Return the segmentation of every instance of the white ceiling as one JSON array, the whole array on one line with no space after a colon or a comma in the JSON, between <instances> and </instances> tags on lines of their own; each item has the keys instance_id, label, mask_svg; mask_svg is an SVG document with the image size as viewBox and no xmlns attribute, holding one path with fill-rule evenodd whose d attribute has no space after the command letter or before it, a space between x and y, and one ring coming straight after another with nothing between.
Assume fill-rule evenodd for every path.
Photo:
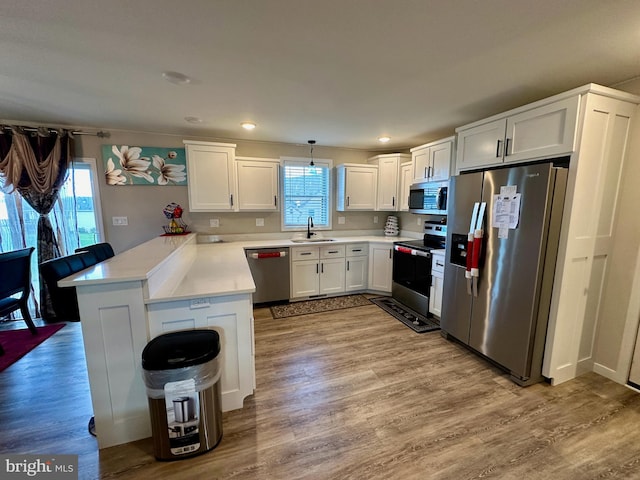
<instances>
[{"instance_id":1,"label":"white ceiling","mask_svg":"<svg viewBox=\"0 0 640 480\"><path fill-rule=\"evenodd\" d=\"M208 136L224 139L250 139L303 144L314 138L318 145L378 149L377 137L385 133L393 138L385 150L414 146L450 134L458 126L590 82L611 86L640 75L640 3L634 0L139 0L2 0L0 7L0 119L24 122ZM193 79L192 84L180 86L163 81L162 71L180 71ZM259 127L249 134L239 127L243 120L255 121ZM205 122L196 126L183 120L188 116L200 117Z\"/></svg>"}]
</instances>

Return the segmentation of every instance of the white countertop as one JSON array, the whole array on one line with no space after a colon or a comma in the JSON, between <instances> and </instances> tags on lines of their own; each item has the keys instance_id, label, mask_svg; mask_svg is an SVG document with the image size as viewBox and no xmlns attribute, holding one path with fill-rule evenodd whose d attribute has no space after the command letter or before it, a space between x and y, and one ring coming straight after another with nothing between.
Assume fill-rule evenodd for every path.
<instances>
[{"instance_id":1,"label":"white countertop","mask_svg":"<svg viewBox=\"0 0 640 480\"><path fill-rule=\"evenodd\" d=\"M196 244L196 233L182 236L164 236L155 238L91 267L59 281L60 287L93 285L147 280L162 268L173 268L170 263L181 261L176 253L183 248L195 248L195 255L190 255L193 263L185 268L175 268L186 272L178 282L166 282L144 302L154 303L172 300L249 293L255 292L255 285L246 258L244 249L257 248L291 247L315 245L320 246L363 242L389 244L398 241L414 240L404 236L390 237L369 235L341 237L330 236L332 240L300 243L294 242L289 239L253 240Z\"/></svg>"},{"instance_id":2,"label":"white countertop","mask_svg":"<svg viewBox=\"0 0 640 480\"><path fill-rule=\"evenodd\" d=\"M84 270L59 281L59 286L64 287L83 285L111 283L130 281L138 281L147 279L166 262L170 261L171 257L184 245L191 243L195 244L196 238L195 234L174 236L163 236L157 237Z\"/></svg>"}]
</instances>

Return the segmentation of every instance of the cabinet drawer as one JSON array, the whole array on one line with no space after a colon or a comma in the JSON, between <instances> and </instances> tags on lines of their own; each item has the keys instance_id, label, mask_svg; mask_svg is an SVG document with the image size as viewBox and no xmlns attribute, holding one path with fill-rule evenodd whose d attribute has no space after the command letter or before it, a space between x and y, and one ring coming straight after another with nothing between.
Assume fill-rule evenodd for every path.
<instances>
[{"instance_id":1,"label":"cabinet drawer","mask_svg":"<svg viewBox=\"0 0 640 480\"><path fill-rule=\"evenodd\" d=\"M290 251L292 261L319 259L319 251L318 247L292 247Z\"/></svg>"},{"instance_id":2,"label":"cabinet drawer","mask_svg":"<svg viewBox=\"0 0 640 480\"><path fill-rule=\"evenodd\" d=\"M432 258L432 273L434 274L438 273L443 274L444 272L444 263L445 263L443 255L433 255Z\"/></svg>"},{"instance_id":3,"label":"cabinet drawer","mask_svg":"<svg viewBox=\"0 0 640 480\"><path fill-rule=\"evenodd\" d=\"M320 247L320 258L324 259L329 258L343 258L345 255L345 245L332 245L330 246L326 246Z\"/></svg>"},{"instance_id":4,"label":"cabinet drawer","mask_svg":"<svg viewBox=\"0 0 640 480\"><path fill-rule=\"evenodd\" d=\"M367 244L351 244L346 246L346 256L349 257L364 256L368 255L368 248Z\"/></svg>"}]
</instances>

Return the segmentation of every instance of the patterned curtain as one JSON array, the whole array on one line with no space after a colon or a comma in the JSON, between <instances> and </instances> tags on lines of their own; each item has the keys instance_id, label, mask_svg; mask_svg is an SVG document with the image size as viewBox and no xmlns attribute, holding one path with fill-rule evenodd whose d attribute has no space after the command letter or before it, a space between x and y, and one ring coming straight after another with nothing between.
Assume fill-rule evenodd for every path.
<instances>
[{"instance_id":1,"label":"patterned curtain","mask_svg":"<svg viewBox=\"0 0 640 480\"><path fill-rule=\"evenodd\" d=\"M63 255L48 215L58 199L60 189L65 182L68 165L73 157L73 142L67 131L52 131L48 129L39 129L37 133L29 135L18 127L8 131L3 128L0 138L0 177L3 181L3 191L16 191L39 215L37 226L37 264ZM54 314L46 285L40 280L40 305L43 318L52 318Z\"/></svg>"}]
</instances>

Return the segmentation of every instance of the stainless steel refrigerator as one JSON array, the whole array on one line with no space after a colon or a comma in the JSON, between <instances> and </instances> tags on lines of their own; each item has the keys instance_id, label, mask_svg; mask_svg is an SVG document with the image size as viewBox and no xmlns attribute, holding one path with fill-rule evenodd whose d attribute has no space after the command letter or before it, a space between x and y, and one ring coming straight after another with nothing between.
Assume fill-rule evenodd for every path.
<instances>
[{"instance_id":1,"label":"stainless steel refrigerator","mask_svg":"<svg viewBox=\"0 0 640 480\"><path fill-rule=\"evenodd\" d=\"M566 186L567 169L555 167L552 162L477 172L452 177L449 189L448 228L441 326L444 337L453 337L509 372L513 380L520 385L528 385L542 380L541 370ZM473 268L473 249L476 254L477 270Z\"/></svg>"}]
</instances>

